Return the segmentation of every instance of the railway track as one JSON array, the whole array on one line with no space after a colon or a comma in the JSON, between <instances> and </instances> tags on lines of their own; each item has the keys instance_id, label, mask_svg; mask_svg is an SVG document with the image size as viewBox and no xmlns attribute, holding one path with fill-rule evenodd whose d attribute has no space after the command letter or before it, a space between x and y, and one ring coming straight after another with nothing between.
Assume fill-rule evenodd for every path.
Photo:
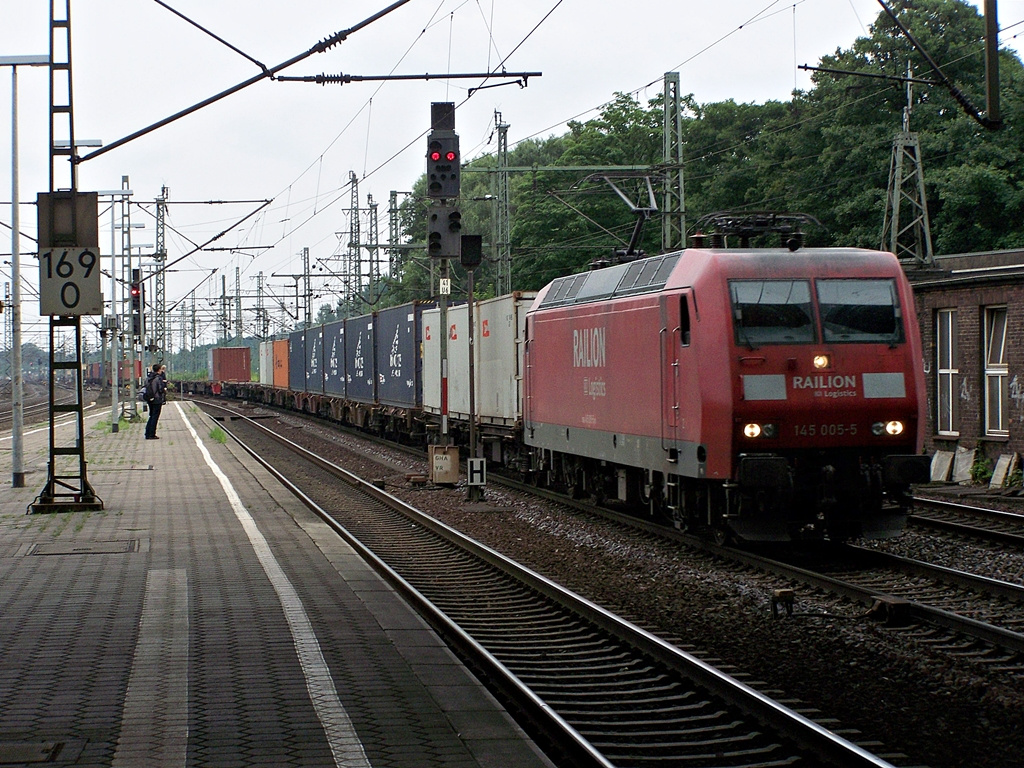
<instances>
[{"instance_id":1,"label":"railway track","mask_svg":"<svg viewBox=\"0 0 1024 768\"><path fill-rule=\"evenodd\" d=\"M484 547L250 420L238 418L223 425L242 444L259 441L258 458L266 464L286 463L287 469L273 470L287 485L307 488L302 494L307 504L356 547L419 608L439 631L515 711L524 713L525 723L541 724L539 740L553 749L557 761L575 765L616 766L711 764L718 766L782 765L885 766L903 756L871 753L878 745L857 745L689 654ZM310 490L330 486L329 515L310 498ZM339 482L324 484L325 472Z\"/></svg>"},{"instance_id":2,"label":"railway track","mask_svg":"<svg viewBox=\"0 0 1024 768\"><path fill-rule=\"evenodd\" d=\"M698 548L861 603L895 630L907 633L930 648L992 666L993 670L1024 680L1024 583L999 580L859 546L830 547L784 561L735 547L725 547L628 516L597 508L584 502L567 502L578 508L654 534L675 538L690 547ZM957 519L939 520L928 528L970 537L1003 546L1024 546L1024 538L1014 531L1024 533L1024 517L1010 513L936 501L928 507ZM520 490L531 490L526 485L512 482ZM783 597L778 607L784 610L787 598Z\"/></svg>"},{"instance_id":3,"label":"railway track","mask_svg":"<svg viewBox=\"0 0 1024 768\"><path fill-rule=\"evenodd\" d=\"M735 547L727 547L653 523L494 475L491 480L530 494L541 496L647 534L676 540L683 544L776 576L795 584L803 584L862 604L894 631L905 633L931 650L967 658L1015 678L1024 677L1024 586L865 548L849 546L806 552L787 560ZM970 525L976 519L1001 521L1003 528L1024 525L1024 518L962 505L933 502L930 507L943 510L947 517L959 515L958 524L930 526L934 529L999 543L1013 534L992 524ZM410 449L372 438L369 440L411 453ZM786 610L784 597L778 607Z\"/></svg>"},{"instance_id":4,"label":"railway track","mask_svg":"<svg viewBox=\"0 0 1024 768\"><path fill-rule=\"evenodd\" d=\"M909 519L909 525L952 533L972 538L1001 543L1024 550L1024 515L1016 513L969 505L943 500L914 497L914 512Z\"/></svg>"},{"instance_id":5,"label":"railway track","mask_svg":"<svg viewBox=\"0 0 1024 768\"><path fill-rule=\"evenodd\" d=\"M934 649L992 666L994 670L1024 680L1024 586L979 576L865 548L847 545L809 556L787 558L784 562L752 556L751 564L871 606L873 611L894 630L906 632Z\"/></svg>"},{"instance_id":6,"label":"railway track","mask_svg":"<svg viewBox=\"0 0 1024 768\"><path fill-rule=\"evenodd\" d=\"M49 392L44 388L35 387L26 390L22 406L23 420L24 424L29 425L47 421L49 417ZM13 410L10 391L8 388L4 393L0 393L0 430L11 429L13 424ZM66 392L62 390L58 393L57 404L65 404L74 402L74 393Z\"/></svg>"}]
</instances>

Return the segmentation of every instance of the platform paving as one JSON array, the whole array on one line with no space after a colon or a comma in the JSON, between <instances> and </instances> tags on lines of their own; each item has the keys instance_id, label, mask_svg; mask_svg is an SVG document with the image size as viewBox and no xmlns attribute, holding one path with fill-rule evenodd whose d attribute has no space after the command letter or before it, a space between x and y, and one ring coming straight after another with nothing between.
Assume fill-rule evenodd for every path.
<instances>
[{"instance_id":1,"label":"platform paving","mask_svg":"<svg viewBox=\"0 0 1024 768\"><path fill-rule=\"evenodd\" d=\"M144 422L125 424L111 434L109 409L87 411L86 448L91 484L104 503L103 511L25 514L46 481L47 430L25 427L26 488L12 488L9 434L0 438L0 765L163 766L329 766L388 768L551 768L546 759L419 617L344 544L233 443L217 441L213 424L189 402L171 402L164 407L157 440L144 440Z\"/></svg>"}]
</instances>

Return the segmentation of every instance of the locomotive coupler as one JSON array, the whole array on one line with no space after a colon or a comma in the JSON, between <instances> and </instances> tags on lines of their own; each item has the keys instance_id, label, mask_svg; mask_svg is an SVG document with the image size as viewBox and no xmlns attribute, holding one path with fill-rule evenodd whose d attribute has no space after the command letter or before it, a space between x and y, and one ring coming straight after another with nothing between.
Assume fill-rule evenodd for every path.
<instances>
[{"instance_id":1,"label":"locomotive coupler","mask_svg":"<svg viewBox=\"0 0 1024 768\"><path fill-rule=\"evenodd\" d=\"M822 466L821 473L821 495L820 500L823 507L833 507L837 502L835 478L836 478L836 471L834 467L830 465Z\"/></svg>"}]
</instances>

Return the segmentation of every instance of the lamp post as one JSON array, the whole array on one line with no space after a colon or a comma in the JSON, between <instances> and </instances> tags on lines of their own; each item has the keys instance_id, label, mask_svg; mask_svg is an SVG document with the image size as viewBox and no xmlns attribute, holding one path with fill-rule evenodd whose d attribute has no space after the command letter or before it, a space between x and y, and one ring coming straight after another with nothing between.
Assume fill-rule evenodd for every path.
<instances>
[{"instance_id":1,"label":"lamp post","mask_svg":"<svg viewBox=\"0 0 1024 768\"><path fill-rule=\"evenodd\" d=\"M17 66L50 66L49 55L39 56L26 55L0 57L0 66L10 66L12 74L12 256L11 264L12 280L11 304L12 328L12 486L18 488L25 486L25 476L23 464L23 383L21 351L20 233L18 151Z\"/></svg>"}]
</instances>

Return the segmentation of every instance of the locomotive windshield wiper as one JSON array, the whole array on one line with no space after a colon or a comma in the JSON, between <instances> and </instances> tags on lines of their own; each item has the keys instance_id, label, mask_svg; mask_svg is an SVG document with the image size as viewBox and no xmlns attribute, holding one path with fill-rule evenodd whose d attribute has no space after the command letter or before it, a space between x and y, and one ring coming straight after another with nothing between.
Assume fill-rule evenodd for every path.
<instances>
[{"instance_id":1,"label":"locomotive windshield wiper","mask_svg":"<svg viewBox=\"0 0 1024 768\"><path fill-rule=\"evenodd\" d=\"M740 343L745 345L751 351L757 350L757 348L747 334L746 329L743 323L742 309L736 308L734 311L734 317L738 336Z\"/></svg>"}]
</instances>

